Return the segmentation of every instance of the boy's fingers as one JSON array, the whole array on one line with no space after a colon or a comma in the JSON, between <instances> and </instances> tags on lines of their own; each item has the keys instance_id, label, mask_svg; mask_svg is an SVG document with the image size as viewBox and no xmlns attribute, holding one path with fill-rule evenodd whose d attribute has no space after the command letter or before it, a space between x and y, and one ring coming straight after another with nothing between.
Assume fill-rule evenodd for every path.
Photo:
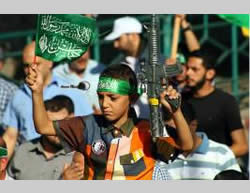
<instances>
[{"instance_id":1,"label":"boy's fingers","mask_svg":"<svg viewBox=\"0 0 250 193\"><path fill-rule=\"evenodd\" d=\"M27 76L25 80L27 84L32 85L36 82L28 77Z\"/></svg>"},{"instance_id":2,"label":"boy's fingers","mask_svg":"<svg viewBox=\"0 0 250 193\"><path fill-rule=\"evenodd\" d=\"M169 85L167 89L169 91L171 91L173 89L172 85Z\"/></svg>"},{"instance_id":3,"label":"boy's fingers","mask_svg":"<svg viewBox=\"0 0 250 193\"><path fill-rule=\"evenodd\" d=\"M78 172L83 172L84 170L84 168L79 165L78 165L74 167L74 170Z\"/></svg>"},{"instance_id":4,"label":"boy's fingers","mask_svg":"<svg viewBox=\"0 0 250 193\"><path fill-rule=\"evenodd\" d=\"M63 169L64 172L70 165L66 163L65 162Z\"/></svg>"},{"instance_id":5,"label":"boy's fingers","mask_svg":"<svg viewBox=\"0 0 250 193\"><path fill-rule=\"evenodd\" d=\"M32 69L36 70L37 68L37 64L35 63L33 63L30 65Z\"/></svg>"},{"instance_id":6,"label":"boy's fingers","mask_svg":"<svg viewBox=\"0 0 250 193\"><path fill-rule=\"evenodd\" d=\"M31 73L34 74L32 73L37 74L38 68L37 69L37 64L31 64L28 68L29 73Z\"/></svg>"},{"instance_id":7,"label":"boy's fingers","mask_svg":"<svg viewBox=\"0 0 250 193\"><path fill-rule=\"evenodd\" d=\"M37 77L37 73L31 70L29 71L27 76L31 78L36 79Z\"/></svg>"},{"instance_id":8,"label":"boy's fingers","mask_svg":"<svg viewBox=\"0 0 250 193\"><path fill-rule=\"evenodd\" d=\"M33 82L36 82L36 78L31 76L27 76L26 79Z\"/></svg>"},{"instance_id":9,"label":"boy's fingers","mask_svg":"<svg viewBox=\"0 0 250 193\"><path fill-rule=\"evenodd\" d=\"M169 98L172 99L177 97L177 91L173 89L174 90L170 90L172 91L169 93Z\"/></svg>"},{"instance_id":10,"label":"boy's fingers","mask_svg":"<svg viewBox=\"0 0 250 193\"><path fill-rule=\"evenodd\" d=\"M167 95L169 95L173 89L173 87L171 85L167 87L166 92L167 90Z\"/></svg>"},{"instance_id":11,"label":"boy's fingers","mask_svg":"<svg viewBox=\"0 0 250 193\"><path fill-rule=\"evenodd\" d=\"M75 172L83 172L84 168L83 169L79 163L74 163L74 161L71 165L72 170Z\"/></svg>"},{"instance_id":12,"label":"boy's fingers","mask_svg":"<svg viewBox=\"0 0 250 193\"><path fill-rule=\"evenodd\" d=\"M78 171L78 176L82 176L83 175L83 171Z\"/></svg>"},{"instance_id":13,"label":"boy's fingers","mask_svg":"<svg viewBox=\"0 0 250 193\"><path fill-rule=\"evenodd\" d=\"M167 94L167 91L165 89L160 95L160 96L163 100L164 98Z\"/></svg>"},{"instance_id":14,"label":"boy's fingers","mask_svg":"<svg viewBox=\"0 0 250 193\"><path fill-rule=\"evenodd\" d=\"M36 80L37 77L36 74L29 74L27 77L32 80Z\"/></svg>"}]
</instances>

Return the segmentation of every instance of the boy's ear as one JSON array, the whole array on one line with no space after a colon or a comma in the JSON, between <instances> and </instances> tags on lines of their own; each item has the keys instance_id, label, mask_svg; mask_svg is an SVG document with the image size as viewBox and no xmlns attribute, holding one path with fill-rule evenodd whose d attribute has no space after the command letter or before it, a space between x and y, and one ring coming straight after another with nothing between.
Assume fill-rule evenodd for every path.
<instances>
[{"instance_id":1,"label":"boy's ear","mask_svg":"<svg viewBox=\"0 0 250 193\"><path fill-rule=\"evenodd\" d=\"M8 162L8 158L2 158L0 159L1 165L0 163L1 167L0 170L3 171L6 169Z\"/></svg>"},{"instance_id":2,"label":"boy's ear","mask_svg":"<svg viewBox=\"0 0 250 193\"><path fill-rule=\"evenodd\" d=\"M211 80L213 80L216 74L215 70L213 69L208 69L206 73L206 79Z\"/></svg>"},{"instance_id":3,"label":"boy's ear","mask_svg":"<svg viewBox=\"0 0 250 193\"><path fill-rule=\"evenodd\" d=\"M132 104L133 104L138 100L139 96L138 94L133 94L129 96L130 102Z\"/></svg>"}]
</instances>

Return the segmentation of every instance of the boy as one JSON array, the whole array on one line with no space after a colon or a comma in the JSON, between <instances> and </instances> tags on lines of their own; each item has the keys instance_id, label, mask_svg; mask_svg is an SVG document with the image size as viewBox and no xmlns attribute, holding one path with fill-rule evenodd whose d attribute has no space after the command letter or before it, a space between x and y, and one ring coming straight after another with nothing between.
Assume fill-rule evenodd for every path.
<instances>
[{"instance_id":1,"label":"boy","mask_svg":"<svg viewBox=\"0 0 250 193\"><path fill-rule=\"evenodd\" d=\"M148 121L144 120L138 120L130 114L130 106L138 100L137 87L137 80L133 71L127 65L115 65L104 70L100 77L97 92L101 109L104 115L100 116L93 116L75 117L69 120L65 120L52 122L48 118L43 104L42 87L43 81L35 64L29 67L29 73L25 80L32 91L33 106L34 108L33 114L36 127L38 133L46 135L58 135L65 150L70 151L76 150L82 153L85 157L84 179L129 180L151 180L155 161L155 154L159 155L168 161L177 148L175 143L170 144L167 138L158 139L154 145L150 133L150 126ZM192 148L193 143L189 128L179 107L174 113L171 107L165 99L167 95L170 100L179 98L179 94L170 86L161 95L161 103L172 114L177 126L182 129L177 130L180 143L177 143L182 150L188 150Z\"/></svg>"}]
</instances>

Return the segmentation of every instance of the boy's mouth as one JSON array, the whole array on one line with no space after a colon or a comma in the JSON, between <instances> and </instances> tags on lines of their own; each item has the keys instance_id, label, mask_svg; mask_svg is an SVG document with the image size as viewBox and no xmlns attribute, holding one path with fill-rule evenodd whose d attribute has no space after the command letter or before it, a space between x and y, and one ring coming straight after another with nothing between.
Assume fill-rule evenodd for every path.
<instances>
[{"instance_id":1,"label":"boy's mouth","mask_svg":"<svg viewBox=\"0 0 250 193\"><path fill-rule=\"evenodd\" d=\"M111 115L113 113L109 111L104 111L103 114L106 115Z\"/></svg>"}]
</instances>

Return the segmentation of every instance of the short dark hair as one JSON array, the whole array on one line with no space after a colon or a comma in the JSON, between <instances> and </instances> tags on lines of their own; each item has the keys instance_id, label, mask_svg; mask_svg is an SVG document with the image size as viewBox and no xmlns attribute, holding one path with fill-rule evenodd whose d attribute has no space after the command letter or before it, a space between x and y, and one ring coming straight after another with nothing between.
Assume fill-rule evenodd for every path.
<instances>
[{"instance_id":1,"label":"short dark hair","mask_svg":"<svg viewBox=\"0 0 250 193\"><path fill-rule=\"evenodd\" d=\"M214 58L210 53L209 55L209 51L204 49L198 49L200 50L196 50L188 54L188 58L192 57L196 57L202 59L202 63L205 68L208 69L215 69L215 62Z\"/></svg>"},{"instance_id":2,"label":"short dark hair","mask_svg":"<svg viewBox=\"0 0 250 193\"><path fill-rule=\"evenodd\" d=\"M74 105L72 101L69 97L62 95L58 95L49 100L47 100L44 102L46 111L57 112L65 108L65 110L66 108L69 114L75 113L74 112Z\"/></svg>"},{"instance_id":3,"label":"short dark hair","mask_svg":"<svg viewBox=\"0 0 250 193\"><path fill-rule=\"evenodd\" d=\"M223 171L218 174L214 177L214 180L248 180L248 178L242 173L238 171L234 170L227 170Z\"/></svg>"},{"instance_id":4,"label":"short dark hair","mask_svg":"<svg viewBox=\"0 0 250 193\"><path fill-rule=\"evenodd\" d=\"M137 78L135 74L132 69L128 66L124 64L113 64L107 68L101 73L100 78L103 77L110 77L115 79L124 80L128 81L130 85L134 86L136 89L137 91Z\"/></svg>"}]
</instances>

